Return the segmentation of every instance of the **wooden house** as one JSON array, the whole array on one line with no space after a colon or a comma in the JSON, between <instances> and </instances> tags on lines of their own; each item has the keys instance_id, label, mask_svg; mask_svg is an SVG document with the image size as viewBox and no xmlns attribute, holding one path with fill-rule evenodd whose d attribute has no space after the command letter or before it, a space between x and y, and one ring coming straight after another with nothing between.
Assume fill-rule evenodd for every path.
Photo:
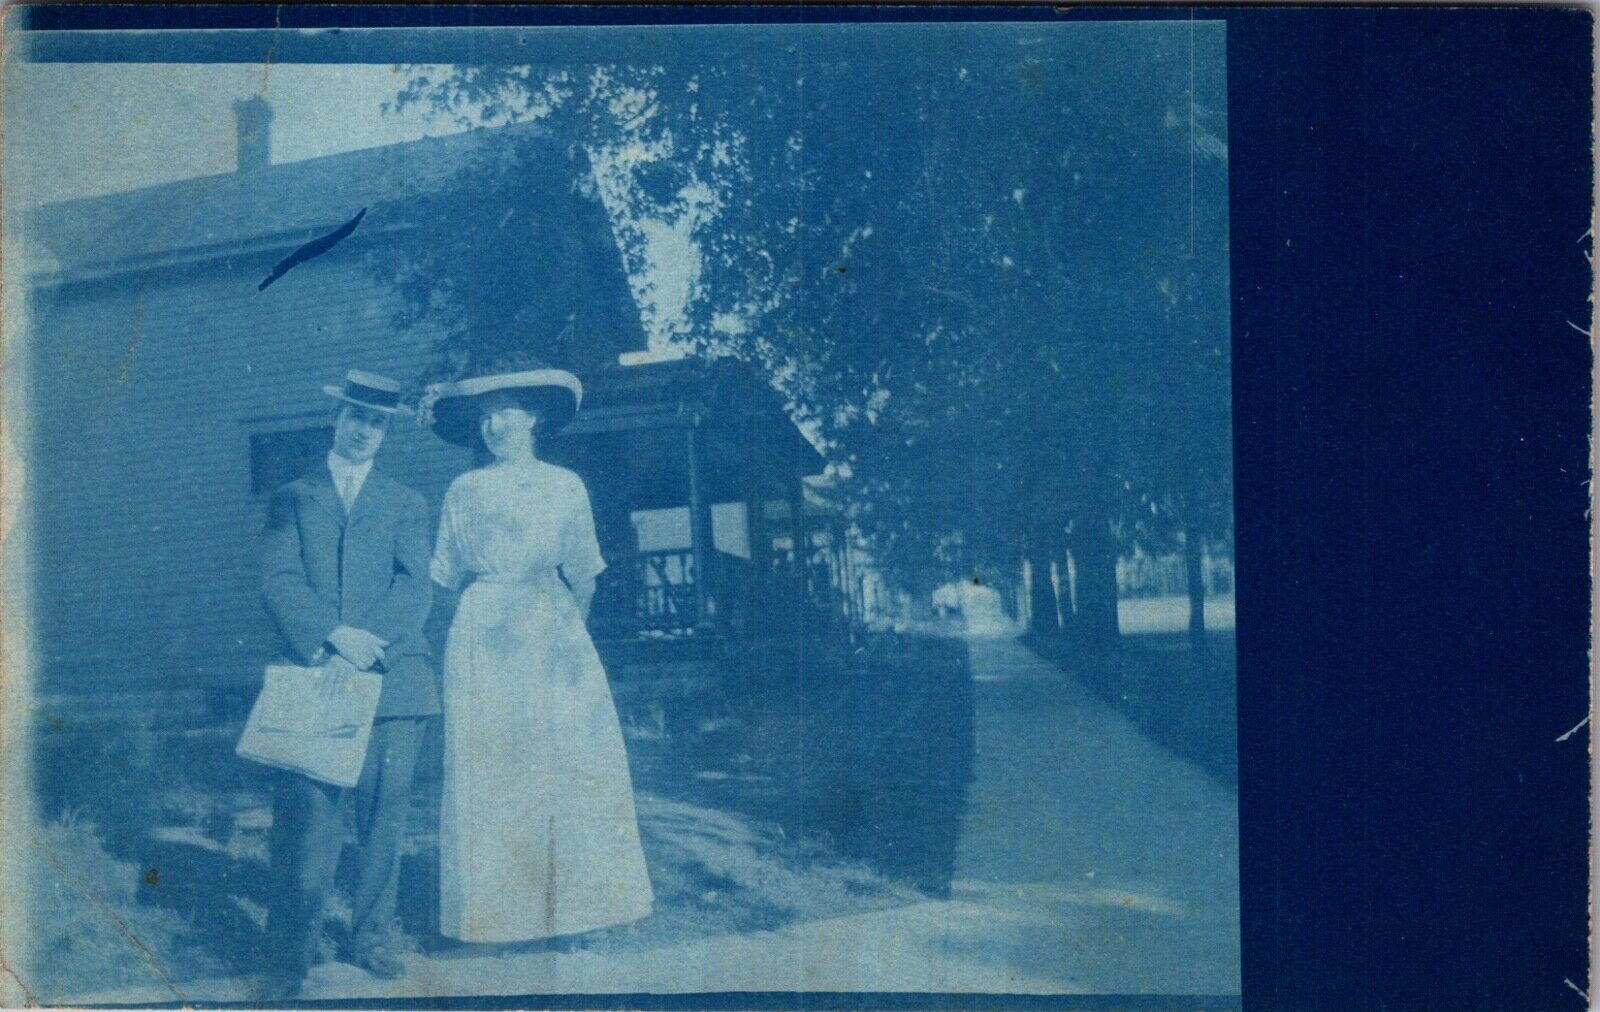
<instances>
[{"instance_id":1,"label":"wooden house","mask_svg":"<svg viewBox=\"0 0 1600 1012\"><path fill-rule=\"evenodd\" d=\"M212 691L253 686L274 642L259 595L258 539L270 490L321 460L331 437L332 404L320 390L354 366L410 380L422 375L435 350L429 332L395 326L396 295L375 280L366 258L375 245L448 223L409 220L405 195L460 184L458 169L490 132L484 131L272 165L258 129L264 109L242 109L238 171L44 206L26 221L32 271L25 362L30 403L24 431L34 634L44 691ZM550 143L528 179L546 227L560 237L543 283L568 301L568 352L559 363L577 371L588 389L583 410L548 454L578 471L590 488L608 571L602 578L591 624L617 679L646 679L663 671L726 670L757 670L792 670L794 653L837 622L829 575L812 565L820 539L808 527L802 480L822 463L761 377L733 362L662 361L624 367L618 357L646 346L607 214L571 182L589 169L582 156ZM377 465L438 504L449 481L469 465L465 453L415 425L396 423ZM370 211L351 238L259 291L259 284L287 252L347 220L363 206Z\"/></svg>"}]
</instances>

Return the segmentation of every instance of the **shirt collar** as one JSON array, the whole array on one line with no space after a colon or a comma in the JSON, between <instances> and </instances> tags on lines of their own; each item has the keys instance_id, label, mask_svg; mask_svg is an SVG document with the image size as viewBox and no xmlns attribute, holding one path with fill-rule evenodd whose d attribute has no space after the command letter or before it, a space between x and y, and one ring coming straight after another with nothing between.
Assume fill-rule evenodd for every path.
<instances>
[{"instance_id":1,"label":"shirt collar","mask_svg":"<svg viewBox=\"0 0 1600 1012\"><path fill-rule=\"evenodd\" d=\"M364 481L372 467L372 459L360 464L352 463L335 452L330 451L327 458L327 464L330 472L336 480L341 477L353 478L359 481Z\"/></svg>"}]
</instances>

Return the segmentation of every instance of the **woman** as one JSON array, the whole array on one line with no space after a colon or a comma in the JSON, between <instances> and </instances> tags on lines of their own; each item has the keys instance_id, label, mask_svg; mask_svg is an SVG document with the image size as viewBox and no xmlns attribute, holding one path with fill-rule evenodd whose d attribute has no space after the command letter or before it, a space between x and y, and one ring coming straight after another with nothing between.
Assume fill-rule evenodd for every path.
<instances>
[{"instance_id":1,"label":"woman","mask_svg":"<svg viewBox=\"0 0 1600 1012\"><path fill-rule=\"evenodd\" d=\"M626 753L607 679L585 625L595 579L603 569L586 489L576 474L536 459L535 444L573 417L582 394L578 379L561 370L541 369L478 377L430 390L432 428L445 440L475 447L489 463L457 477L446 493L431 572L434 582L451 591L463 588L444 658L445 755L441 834L441 932L462 941L504 943L568 935L636 920L649 914L653 899L639 838Z\"/></svg>"}]
</instances>

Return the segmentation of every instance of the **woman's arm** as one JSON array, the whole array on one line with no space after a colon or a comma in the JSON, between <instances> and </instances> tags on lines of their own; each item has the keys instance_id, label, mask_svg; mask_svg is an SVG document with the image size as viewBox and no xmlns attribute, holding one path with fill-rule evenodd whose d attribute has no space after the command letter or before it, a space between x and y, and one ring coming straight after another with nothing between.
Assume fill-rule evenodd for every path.
<instances>
[{"instance_id":1,"label":"woman's arm","mask_svg":"<svg viewBox=\"0 0 1600 1012\"><path fill-rule=\"evenodd\" d=\"M582 482L574 474L570 493L571 505L563 532L560 568L561 574L571 590L578 605L581 616L587 621L596 587L596 577L606 569L597 541L591 503Z\"/></svg>"},{"instance_id":2,"label":"woman's arm","mask_svg":"<svg viewBox=\"0 0 1600 1012\"><path fill-rule=\"evenodd\" d=\"M461 596L458 591L445 589L435 584L434 593L434 605L424 626L423 635L435 658L444 658L449 633Z\"/></svg>"},{"instance_id":3,"label":"woman's arm","mask_svg":"<svg viewBox=\"0 0 1600 1012\"><path fill-rule=\"evenodd\" d=\"M587 621L596 586L594 577L589 578L572 581L570 585L581 615L585 621Z\"/></svg>"},{"instance_id":4,"label":"woman's arm","mask_svg":"<svg viewBox=\"0 0 1600 1012\"><path fill-rule=\"evenodd\" d=\"M447 592L457 592L462 591L466 575L457 537L455 514L456 485L452 484L446 493L442 507L433 555L428 567L429 576L433 584Z\"/></svg>"}]
</instances>

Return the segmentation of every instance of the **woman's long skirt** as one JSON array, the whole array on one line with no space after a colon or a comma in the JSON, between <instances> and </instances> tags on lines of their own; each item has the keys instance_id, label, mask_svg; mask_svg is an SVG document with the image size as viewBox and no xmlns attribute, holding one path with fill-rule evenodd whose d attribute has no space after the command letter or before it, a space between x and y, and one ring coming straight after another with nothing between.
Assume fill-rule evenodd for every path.
<instances>
[{"instance_id":1,"label":"woman's long skirt","mask_svg":"<svg viewBox=\"0 0 1600 1012\"><path fill-rule=\"evenodd\" d=\"M581 932L638 920L650 913L653 896L641 846L624 743L606 675L571 594L554 572L530 583L476 582L464 592L450 632L444 666L445 751L441 835L441 931L445 936L475 942L513 942Z\"/></svg>"}]
</instances>

